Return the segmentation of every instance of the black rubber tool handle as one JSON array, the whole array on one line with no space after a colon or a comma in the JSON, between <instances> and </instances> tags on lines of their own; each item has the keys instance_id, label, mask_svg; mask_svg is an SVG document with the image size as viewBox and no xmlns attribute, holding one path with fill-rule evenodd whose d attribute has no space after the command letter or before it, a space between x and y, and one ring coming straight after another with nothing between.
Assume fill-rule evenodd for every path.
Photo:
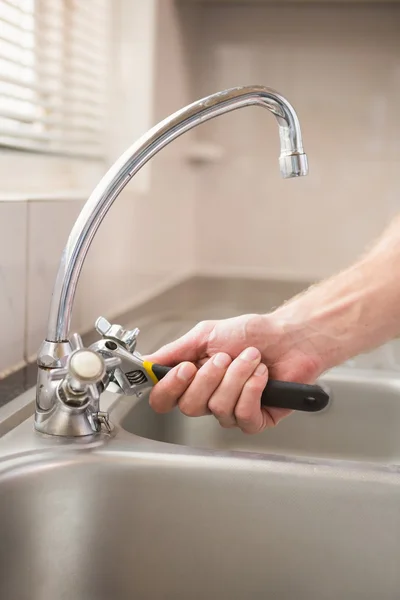
<instances>
[{"instance_id":1,"label":"black rubber tool handle","mask_svg":"<svg viewBox=\"0 0 400 600\"><path fill-rule=\"evenodd\" d=\"M288 382L276 380L269 380L262 394L261 401L263 406L282 408L300 411L313 412L317 412L323 410L327 405L329 401L329 396L319 385L309 385L292 382Z\"/></svg>"},{"instance_id":2,"label":"black rubber tool handle","mask_svg":"<svg viewBox=\"0 0 400 600\"><path fill-rule=\"evenodd\" d=\"M269 380L263 393L261 398L261 402L263 406L282 408L293 410L309 412L317 412L323 410L327 405L329 401L329 396L319 385L309 385L292 382L288 382L275 380ZM156 364L152 364L152 371L158 380L162 379L172 368Z\"/></svg>"}]
</instances>

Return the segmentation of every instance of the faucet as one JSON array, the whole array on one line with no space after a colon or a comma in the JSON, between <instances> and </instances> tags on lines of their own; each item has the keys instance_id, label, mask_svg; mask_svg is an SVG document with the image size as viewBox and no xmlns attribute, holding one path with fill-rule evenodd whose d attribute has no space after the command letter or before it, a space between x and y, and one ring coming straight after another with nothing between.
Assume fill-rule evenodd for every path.
<instances>
[{"instance_id":1,"label":"faucet","mask_svg":"<svg viewBox=\"0 0 400 600\"><path fill-rule=\"evenodd\" d=\"M133 176L160 150L185 132L206 121L234 110L249 106L261 106L274 114L278 123L281 149L279 160L281 175L285 178L304 176L308 173L307 157L303 150L301 131L296 112L284 97L272 89L261 86L244 86L221 91L201 99L177 111L155 126L124 152L103 177L85 204L72 229L61 258L52 296L46 338L40 347L37 360L38 372L36 395L35 428L38 432L51 435L73 437L92 435L111 430L107 413L101 412L99 406L101 393L114 384L119 392L141 395L146 388L146 374L154 380L154 373L143 362L139 369L129 370L129 359L134 355L138 330L126 331L118 325L111 325L102 317L95 323L102 340L85 349L79 334L70 335L70 323L75 293L81 270L90 245L108 210ZM140 392L133 384L143 387ZM140 355L136 353L136 363Z\"/></svg>"}]
</instances>

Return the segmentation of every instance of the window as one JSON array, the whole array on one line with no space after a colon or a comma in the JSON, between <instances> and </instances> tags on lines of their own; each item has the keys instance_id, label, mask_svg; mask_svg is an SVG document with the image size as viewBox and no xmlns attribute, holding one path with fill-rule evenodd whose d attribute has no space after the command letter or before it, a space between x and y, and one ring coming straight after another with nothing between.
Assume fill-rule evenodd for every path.
<instances>
[{"instance_id":1,"label":"window","mask_svg":"<svg viewBox=\"0 0 400 600\"><path fill-rule=\"evenodd\" d=\"M104 154L103 144L107 105L107 80L111 19L111 0L0 0L0 147L65 156L93 158L102 158Z\"/></svg>"}]
</instances>

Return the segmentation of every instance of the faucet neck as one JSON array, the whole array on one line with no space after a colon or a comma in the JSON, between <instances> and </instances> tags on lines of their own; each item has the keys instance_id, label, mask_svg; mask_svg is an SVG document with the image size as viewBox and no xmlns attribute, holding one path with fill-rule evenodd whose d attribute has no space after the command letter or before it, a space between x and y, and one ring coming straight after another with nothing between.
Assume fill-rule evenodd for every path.
<instances>
[{"instance_id":1,"label":"faucet neck","mask_svg":"<svg viewBox=\"0 0 400 600\"><path fill-rule=\"evenodd\" d=\"M80 273L88 250L97 230L112 204L133 176L160 150L185 132L206 121L233 110L249 106L256 105L266 108L275 115L279 128L281 150L280 163L282 177L295 177L307 174L308 169L306 156L303 150L300 126L295 111L285 98L269 88L256 86L234 88L208 96L185 107L168 117L153 128L129 148L114 164L99 183L87 201L73 227L61 259L53 293L46 338L47 342L64 343L68 340L73 302Z\"/></svg>"}]
</instances>

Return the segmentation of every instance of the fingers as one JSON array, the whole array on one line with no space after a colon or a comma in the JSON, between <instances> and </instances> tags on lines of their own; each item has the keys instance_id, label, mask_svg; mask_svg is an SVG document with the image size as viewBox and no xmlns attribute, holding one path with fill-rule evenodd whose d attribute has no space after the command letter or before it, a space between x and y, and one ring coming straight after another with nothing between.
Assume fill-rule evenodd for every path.
<instances>
[{"instance_id":1,"label":"fingers","mask_svg":"<svg viewBox=\"0 0 400 600\"><path fill-rule=\"evenodd\" d=\"M210 414L208 407L209 399L220 384L226 372L227 368L232 361L231 357L224 353L218 353L204 364L198 371L192 363L184 363L169 372L153 389L150 396L150 404L155 411L160 413L169 412L178 404L181 412L187 416L195 417ZM183 370L181 365L186 365Z\"/></svg>"},{"instance_id":2,"label":"fingers","mask_svg":"<svg viewBox=\"0 0 400 600\"><path fill-rule=\"evenodd\" d=\"M154 363L173 366L185 361L197 362L200 359L206 357L206 349L209 335L216 324L212 321L205 321L199 323L188 332L176 340L165 345L154 353L145 358Z\"/></svg>"},{"instance_id":3,"label":"fingers","mask_svg":"<svg viewBox=\"0 0 400 600\"><path fill-rule=\"evenodd\" d=\"M218 353L209 360L199 369L195 378L188 389L187 389L179 400L179 407L182 413L187 416L196 417L211 414L208 406L209 400L215 392L223 379L227 369L232 361L231 357L227 354L223 353Z\"/></svg>"},{"instance_id":4,"label":"fingers","mask_svg":"<svg viewBox=\"0 0 400 600\"><path fill-rule=\"evenodd\" d=\"M241 396L244 385L253 374L261 360L261 353L255 348L250 347L243 351L229 366L221 383L209 400L208 407L217 419L222 427L227 428L235 427L237 424L235 414L235 408L237 403Z\"/></svg>"},{"instance_id":5,"label":"fingers","mask_svg":"<svg viewBox=\"0 0 400 600\"><path fill-rule=\"evenodd\" d=\"M255 348L249 347L234 360L226 353L218 353L208 360L198 369L191 362L185 362L172 369L152 390L150 396L150 404L155 411L161 413L169 412L178 405L181 412L187 416L194 417L213 414L224 428L238 427L245 433L254 434L275 425L291 411L274 408L265 408L261 406L261 397L268 380L268 369L261 361L261 353Z\"/></svg>"},{"instance_id":6,"label":"fingers","mask_svg":"<svg viewBox=\"0 0 400 600\"><path fill-rule=\"evenodd\" d=\"M263 428L268 428L276 426L283 418L289 415L293 412L291 409L278 408L274 407L267 408L261 408L264 416L264 423Z\"/></svg>"},{"instance_id":7,"label":"fingers","mask_svg":"<svg viewBox=\"0 0 400 600\"><path fill-rule=\"evenodd\" d=\"M244 432L250 434L254 434L260 432L267 426L271 424L271 420L267 420L269 415L261 406L261 396L268 380L268 368L263 364L259 364L255 370L252 376L248 378L244 385L239 398L236 404L234 412L238 427Z\"/></svg>"},{"instance_id":8,"label":"fingers","mask_svg":"<svg viewBox=\"0 0 400 600\"><path fill-rule=\"evenodd\" d=\"M169 372L151 391L149 399L149 403L154 410L159 413L166 413L172 410L178 404L178 399L182 396L193 380L197 371L196 366L189 362L183 362Z\"/></svg>"}]
</instances>

